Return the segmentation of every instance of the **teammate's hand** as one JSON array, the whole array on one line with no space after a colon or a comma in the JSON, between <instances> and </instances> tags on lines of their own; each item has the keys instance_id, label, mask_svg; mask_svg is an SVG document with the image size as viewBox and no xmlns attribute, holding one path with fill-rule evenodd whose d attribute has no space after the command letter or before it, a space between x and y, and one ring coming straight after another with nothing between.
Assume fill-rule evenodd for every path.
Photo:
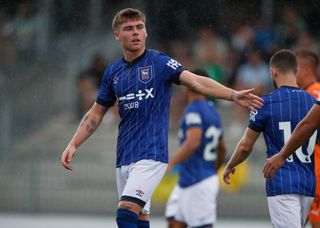
<instances>
[{"instance_id":1,"label":"teammate's hand","mask_svg":"<svg viewBox=\"0 0 320 228\"><path fill-rule=\"evenodd\" d=\"M254 88L245 90L238 91L234 90L232 96L232 100L234 100L234 102L245 108L247 108L251 110L252 111L256 111L256 108L261 108L263 105L263 99L251 93L254 89Z\"/></svg>"},{"instance_id":2,"label":"teammate's hand","mask_svg":"<svg viewBox=\"0 0 320 228\"><path fill-rule=\"evenodd\" d=\"M72 169L71 162L74 156L76 151L76 147L72 145L68 145L66 149L64 151L61 156L61 163L63 167L71 171L72 171Z\"/></svg>"},{"instance_id":3,"label":"teammate's hand","mask_svg":"<svg viewBox=\"0 0 320 228\"><path fill-rule=\"evenodd\" d=\"M234 168L236 167L231 168L230 169L228 165L227 165L224 170L223 175L223 179L226 184L230 184L231 183L230 180L230 174L234 174L236 169Z\"/></svg>"},{"instance_id":4,"label":"teammate's hand","mask_svg":"<svg viewBox=\"0 0 320 228\"><path fill-rule=\"evenodd\" d=\"M287 160L279 153L277 153L267 160L264 166L263 173L265 178L272 178L275 174L285 162Z\"/></svg>"}]
</instances>

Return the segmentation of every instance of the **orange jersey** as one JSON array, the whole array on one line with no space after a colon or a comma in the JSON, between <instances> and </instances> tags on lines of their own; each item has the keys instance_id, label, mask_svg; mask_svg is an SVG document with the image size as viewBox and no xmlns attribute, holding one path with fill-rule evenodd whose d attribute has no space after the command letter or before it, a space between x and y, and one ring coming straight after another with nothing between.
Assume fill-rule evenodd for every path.
<instances>
[{"instance_id":1,"label":"orange jersey","mask_svg":"<svg viewBox=\"0 0 320 228\"><path fill-rule=\"evenodd\" d=\"M311 222L320 222L320 147L317 143L315 146L314 153L315 176L316 176L316 194L310 211L308 217ZM312 95L317 99L320 97L320 83L314 83L310 86L305 90Z\"/></svg>"}]
</instances>

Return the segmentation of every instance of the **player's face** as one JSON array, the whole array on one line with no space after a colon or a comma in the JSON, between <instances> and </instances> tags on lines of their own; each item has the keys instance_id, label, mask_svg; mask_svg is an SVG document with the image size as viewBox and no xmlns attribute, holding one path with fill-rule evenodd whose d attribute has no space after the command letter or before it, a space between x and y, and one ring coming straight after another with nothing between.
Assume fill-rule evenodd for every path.
<instances>
[{"instance_id":1,"label":"player's face","mask_svg":"<svg viewBox=\"0 0 320 228\"><path fill-rule=\"evenodd\" d=\"M119 41L125 51L133 52L140 51L140 50L145 48L145 44L147 35L145 24L142 20L128 20L119 26L118 30L114 33L115 35L116 40Z\"/></svg>"}]
</instances>

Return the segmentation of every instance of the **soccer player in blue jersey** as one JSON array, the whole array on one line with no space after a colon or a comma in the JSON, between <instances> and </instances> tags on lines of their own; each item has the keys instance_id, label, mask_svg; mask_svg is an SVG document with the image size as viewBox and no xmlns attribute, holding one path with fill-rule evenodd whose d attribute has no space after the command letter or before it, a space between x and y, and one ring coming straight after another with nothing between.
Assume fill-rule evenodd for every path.
<instances>
[{"instance_id":1,"label":"soccer player in blue jersey","mask_svg":"<svg viewBox=\"0 0 320 228\"><path fill-rule=\"evenodd\" d=\"M242 106L254 110L262 105L262 99L252 94L252 89L240 91L236 91L226 87L213 80L198 76L184 69L181 64L164 54L154 50L146 49L145 44L147 36L145 24L145 15L136 9L127 8L120 11L115 15L112 25L115 38L121 45L123 53L123 57L109 65L105 71L96 101L83 119L80 125L61 157L61 163L67 170L72 170L71 161L75 154L77 148L90 136L95 132L109 108L117 101L121 119L117 144L116 173L119 201L116 217L118 226L124 228L149 227L150 200L153 193L166 171L168 158L168 140L169 108L172 85L174 83L181 84L207 95L233 101Z\"/></svg>"},{"instance_id":2,"label":"soccer player in blue jersey","mask_svg":"<svg viewBox=\"0 0 320 228\"><path fill-rule=\"evenodd\" d=\"M272 178L286 161L287 158L297 151L297 149L307 142L310 138L310 137L314 135L318 128L317 134L318 132L317 142L319 145L320 141L320 96L316 103L302 121L297 125L290 138L283 147L280 152L274 155L266 161L263 171L265 178Z\"/></svg>"},{"instance_id":3,"label":"soccer player in blue jersey","mask_svg":"<svg viewBox=\"0 0 320 228\"><path fill-rule=\"evenodd\" d=\"M300 121L304 118L315 102L313 96L298 87L296 82L297 66L297 62L295 54L288 50L280 50L271 57L270 64L270 73L273 81L277 89L271 93L264 96L264 106L250 113L250 121L243 137L238 144L231 158L226 165L223 176L226 183L230 183L230 174L234 172L236 166L242 162L249 156L256 141L262 131L267 148L266 154L268 159L278 152L289 139L292 132ZM291 156L287 158L286 162L272 178L266 180L266 188L269 211L273 227L282 227L299 228L304 225L311 204L315 193L315 181L313 155L316 135L314 134L309 141L300 148Z\"/></svg>"},{"instance_id":4,"label":"soccer player in blue jersey","mask_svg":"<svg viewBox=\"0 0 320 228\"><path fill-rule=\"evenodd\" d=\"M186 93L188 104L180 121L179 136L180 146L168 163L168 173L174 165L179 164L179 180L169 198L167 205L165 214L170 228L193 227L204 227L208 228L213 227L216 221L216 202L219 186L217 171L225 159L226 149L223 139L220 115L212 102L208 100L201 94L191 89L187 89ZM200 75L206 75L206 72L197 69L194 73Z\"/></svg>"}]
</instances>

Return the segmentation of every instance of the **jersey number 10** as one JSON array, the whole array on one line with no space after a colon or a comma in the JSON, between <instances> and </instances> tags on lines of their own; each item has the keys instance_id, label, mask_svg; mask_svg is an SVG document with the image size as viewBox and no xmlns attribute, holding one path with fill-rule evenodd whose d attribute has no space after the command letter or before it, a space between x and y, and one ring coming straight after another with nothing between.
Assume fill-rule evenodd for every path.
<instances>
[{"instance_id":1,"label":"jersey number 10","mask_svg":"<svg viewBox=\"0 0 320 228\"><path fill-rule=\"evenodd\" d=\"M309 140L309 143L307 149L307 154L304 154L302 151L302 147L298 148L295 152L296 155L301 162L306 163L310 163L312 162L311 158L310 158L314 151L315 142L316 140L316 136L317 132L315 132L311 137ZM291 130L291 122L279 122L279 130L283 130L284 136L284 143L288 142L289 138L290 138L292 133ZM290 155L287 159L288 162L293 162L293 155Z\"/></svg>"}]
</instances>

